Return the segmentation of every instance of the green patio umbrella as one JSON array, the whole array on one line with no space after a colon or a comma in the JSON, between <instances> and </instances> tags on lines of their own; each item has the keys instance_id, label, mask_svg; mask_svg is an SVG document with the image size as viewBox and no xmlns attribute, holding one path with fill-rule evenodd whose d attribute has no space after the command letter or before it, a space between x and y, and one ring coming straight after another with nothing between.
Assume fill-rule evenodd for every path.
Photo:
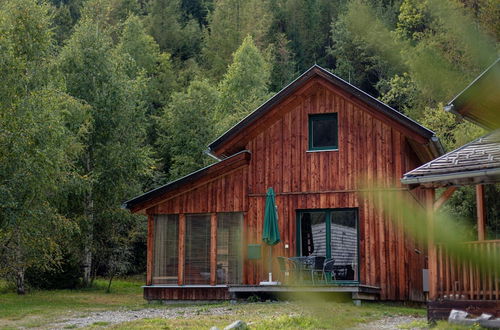
<instances>
[{"instance_id":1,"label":"green patio umbrella","mask_svg":"<svg viewBox=\"0 0 500 330\"><path fill-rule=\"evenodd\" d=\"M278 220L277 209L275 201L275 194L273 188L269 188L267 192L266 198L266 202L264 220L263 234L262 238L263 242L270 246L277 245L280 241L280 236L278 224ZM269 252L269 273L273 272L272 271L272 250L270 247ZM271 282L271 278L269 281Z\"/></svg>"}]
</instances>

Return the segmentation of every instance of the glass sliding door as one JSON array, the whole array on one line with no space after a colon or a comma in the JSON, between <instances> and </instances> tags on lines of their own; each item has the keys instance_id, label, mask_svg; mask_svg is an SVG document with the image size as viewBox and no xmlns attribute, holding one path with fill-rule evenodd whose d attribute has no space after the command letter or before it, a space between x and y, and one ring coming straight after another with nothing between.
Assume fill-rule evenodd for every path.
<instances>
[{"instance_id":1,"label":"glass sliding door","mask_svg":"<svg viewBox=\"0 0 500 330\"><path fill-rule=\"evenodd\" d=\"M298 212L297 225L297 252L298 256L322 256L326 258L332 258L334 261L334 276L336 281L358 281L359 277L358 270L358 228L357 209L321 209L319 210L306 210Z\"/></svg>"},{"instance_id":2,"label":"glass sliding door","mask_svg":"<svg viewBox=\"0 0 500 330\"><path fill-rule=\"evenodd\" d=\"M300 212L300 229L301 235L299 241L300 242L301 256L326 256L326 249L327 245L326 236L326 223L327 213L320 211L313 211L309 212Z\"/></svg>"},{"instance_id":3,"label":"glass sliding door","mask_svg":"<svg viewBox=\"0 0 500 330\"><path fill-rule=\"evenodd\" d=\"M217 277L217 284L242 284L242 279L243 262L242 247L243 237L242 233L243 223L243 213L218 213L217 216Z\"/></svg>"},{"instance_id":4,"label":"glass sliding door","mask_svg":"<svg viewBox=\"0 0 500 330\"><path fill-rule=\"evenodd\" d=\"M358 281L358 239L357 216L356 210L352 209L347 209L345 210L332 210L330 218L331 219L330 236L331 256L335 261L335 279L338 281Z\"/></svg>"},{"instance_id":5,"label":"glass sliding door","mask_svg":"<svg viewBox=\"0 0 500 330\"><path fill-rule=\"evenodd\" d=\"M177 284L178 276L178 215L156 215L154 219L153 265L152 282L154 284Z\"/></svg>"},{"instance_id":6,"label":"glass sliding door","mask_svg":"<svg viewBox=\"0 0 500 330\"><path fill-rule=\"evenodd\" d=\"M194 215L186 215L185 248L184 284L192 285L195 284L210 284L210 233L211 223L209 214L196 214Z\"/></svg>"}]
</instances>

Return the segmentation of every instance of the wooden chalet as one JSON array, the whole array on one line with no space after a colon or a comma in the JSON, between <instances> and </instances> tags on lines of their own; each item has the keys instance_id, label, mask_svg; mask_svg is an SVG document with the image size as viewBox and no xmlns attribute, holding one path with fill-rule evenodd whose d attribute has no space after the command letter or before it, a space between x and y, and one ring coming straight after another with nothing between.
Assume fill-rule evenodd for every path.
<instances>
[{"instance_id":1,"label":"wooden chalet","mask_svg":"<svg viewBox=\"0 0 500 330\"><path fill-rule=\"evenodd\" d=\"M286 285L275 258L273 262L274 273L284 285L263 287L258 284L267 279L269 247L261 242L267 189L271 187L275 190L281 242L272 247L272 258L315 255L334 258L336 266L345 268L344 276L337 276L335 284L300 287L304 291L350 292L355 299L407 300L425 301L422 272L427 268L425 250L414 243L403 231L358 193L367 181L383 182L389 189L422 198L421 188L411 190L399 181L403 174L442 154L442 149L434 133L333 74L315 65L209 145L208 153L220 160L212 165L125 202L124 207L135 213L142 213L148 216L147 273L144 295L147 300L166 300L189 299L200 300L229 299L233 294L264 291L282 292L298 289Z\"/></svg>"},{"instance_id":2,"label":"wooden chalet","mask_svg":"<svg viewBox=\"0 0 500 330\"><path fill-rule=\"evenodd\" d=\"M459 186L476 185L477 223L477 241L463 243L470 249L480 253L489 254L500 261L500 240L489 238L486 231L487 219L485 205L485 184L500 184L500 58L448 104L445 109L481 126L488 131L486 135L423 165L405 174L401 182L426 190L430 229L432 230L432 211L448 200ZM429 264L429 293L428 314L430 319L440 319L447 318L451 309L461 309L476 314L484 312L500 317L500 274L490 271L480 272L478 268L466 260L453 261L440 243L430 239L428 244ZM447 188L438 200L434 200L434 191L438 188Z\"/></svg>"}]
</instances>

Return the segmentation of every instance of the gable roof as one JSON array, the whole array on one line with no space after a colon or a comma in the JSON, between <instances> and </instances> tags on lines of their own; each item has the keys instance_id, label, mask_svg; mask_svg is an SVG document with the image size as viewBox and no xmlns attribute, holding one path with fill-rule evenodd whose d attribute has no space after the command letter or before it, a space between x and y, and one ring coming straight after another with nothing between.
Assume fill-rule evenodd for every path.
<instances>
[{"instance_id":1,"label":"gable roof","mask_svg":"<svg viewBox=\"0 0 500 330\"><path fill-rule=\"evenodd\" d=\"M500 128L500 58L499 58L473 81L461 92L456 96L445 106L445 110L458 115L482 127L490 130Z\"/></svg>"},{"instance_id":2,"label":"gable roof","mask_svg":"<svg viewBox=\"0 0 500 330\"><path fill-rule=\"evenodd\" d=\"M469 184L500 182L500 128L461 147L427 163L405 174L401 181L403 184L419 184L437 187L452 185Z\"/></svg>"},{"instance_id":3,"label":"gable roof","mask_svg":"<svg viewBox=\"0 0 500 330\"><path fill-rule=\"evenodd\" d=\"M247 127L261 118L271 109L300 88L314 77L320 77L324 79L348 93L356 97L402 125L426 139L434 146L436 156L443 154L443 149L433 131L426 128L415 121L375 98L327 70L315 64L304 73L264 103L219 137L208 146L209 152L215 152Z\"/></svg>"}]
</instances>

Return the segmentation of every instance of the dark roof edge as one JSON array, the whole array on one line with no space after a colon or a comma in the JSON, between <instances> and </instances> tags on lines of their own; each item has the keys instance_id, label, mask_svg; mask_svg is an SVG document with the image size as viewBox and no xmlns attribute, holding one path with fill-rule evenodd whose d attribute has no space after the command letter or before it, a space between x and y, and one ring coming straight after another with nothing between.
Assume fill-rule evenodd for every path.
<instances>
[{"instance_id":1,"label":"dark roof edge","mask_svg":"<svg viewBox=\"0 0 500 330\"><path fill-rule=\"evenodd\" d=\"M421 184L445 181L450 180L467 178L471 178L481 176L489 176L500 175L500 168L492 168L488 169L465 171L451 173L435 174L425 176L421 176L403 177L400 181L404 184Z\"/></svg>"},{"instance_id":2,"label":"dark roof edge","mask_svg":"<svg viewBox=\"0 0 500 330\"><path fill-rule=\"evenodd\" d=\"M214 150L236 134L242 129L247 126L260 117L270 108L282 101L285 97L291 94L311 78L315 75L321 76L340 88L356 96L366 103L372 106L413 131L429 139L435 136L434 132L421 125L412 119L401 113L384 103L351 84L327 70L315 64L301 75L240 121L208 145L209 150Z\"/></svg>"},{"instance_id":3,"label":"dark roof edge","mask_svg":"<svg viewBox=\"0 0 500 330\"><path fill-rule=\"evenodd\" d=\"M445 106L445 110L451 112L455 114L462 115L454 109L456 101L460 101L461 96L470 88L474 85L494 67L500 61L500 57L499 57L479 75L470 83Z\"/></svg>"},{"instance_id":4,"label":"dark roof edge","mask_svg":"<svg viewBox=\"0 0 500 330\"><path fill-rule=\"evenodd\" d=\"M235 157L243 153L252 154L247 150L243 150L215 163L202 168L186 175L180 178L170 182L157 188L151 190L129 200L122 203L121 208L124 209L130 209L137 205L146 201L159 194L162 194L169 191L172 186L178 186L183 184L191 178L196 175L201 175L207 170L212 167Z\"/></svg>"}]
</instances>

